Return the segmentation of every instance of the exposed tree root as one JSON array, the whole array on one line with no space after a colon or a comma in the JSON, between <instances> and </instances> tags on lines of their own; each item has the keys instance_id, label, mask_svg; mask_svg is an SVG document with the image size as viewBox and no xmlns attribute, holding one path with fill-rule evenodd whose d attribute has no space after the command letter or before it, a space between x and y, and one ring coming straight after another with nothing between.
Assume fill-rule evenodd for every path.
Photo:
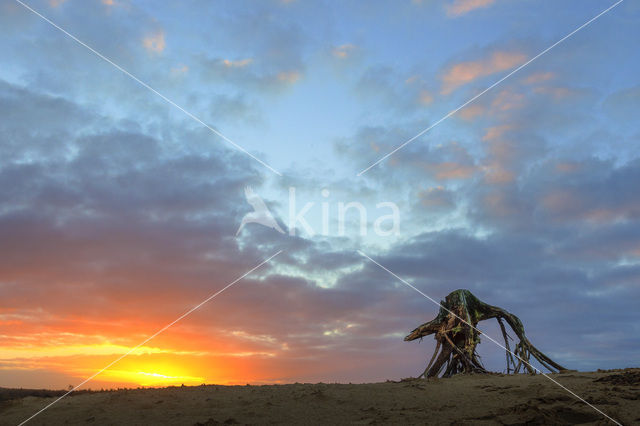
<instances>
[{"instance_id":1,"label":"exposed tree root","mask_svg":"<svg viewBox=\"0 0 640 426\"><path fill-rule=\"evenodd\" d=\"M468 290L460 289L451 293L442 301L438 316L433 320L423 324L411 332L404 340L410 341L433 334L437 342L437 346L427 367L420 377L438 377L442 372L442 378L461 373L487 373L475 349L480 341L479 332L476 327L479 322L493 318L497 319L505 342L507 373L518 373L522 370L534 374L535 370L530 364L531 356L544 367L553 372L566 370L532 345L525 335L524 327L518 317L501 308L486 304L478 299ZM509 342L510 338L504 323L506 322L518 339L512 352Z\"/></svg>"}]
</instances>

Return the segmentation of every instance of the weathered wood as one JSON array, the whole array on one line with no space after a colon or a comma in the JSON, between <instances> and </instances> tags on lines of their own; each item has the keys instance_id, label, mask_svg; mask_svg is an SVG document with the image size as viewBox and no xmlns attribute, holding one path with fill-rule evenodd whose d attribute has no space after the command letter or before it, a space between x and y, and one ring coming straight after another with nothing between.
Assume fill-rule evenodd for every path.
<instances>
[{"instance_id":1,"label":"weathered wood","mask_svg":"<svg viewBox=\"0 0 640 426\"><path fill-rule=\"evenodd\" d=\"M507 373L519 373L522 367L533 375L535 371L529 361L532 355L543 367L553 371L562 371L567 370L534 347L526 336L523 325L518 317L501 308L484 303L474 296L470 291L461 288L451 293L441 302L439 312L436 318L419 326L405 337L404 341L410 341L433 334L437 342L435 351L427 367L420 377L438 377L444 366L443 377L448 377L460 373L483 373L487 372L479 360L476 350L477 346L480 342L480 333L477 329L478 322L490 319L496 318L500 326L505 343L506 353ZM512 352L508 341L509 337L503 321L509 326L518 339Z\"/></svg>"}]
</instances>

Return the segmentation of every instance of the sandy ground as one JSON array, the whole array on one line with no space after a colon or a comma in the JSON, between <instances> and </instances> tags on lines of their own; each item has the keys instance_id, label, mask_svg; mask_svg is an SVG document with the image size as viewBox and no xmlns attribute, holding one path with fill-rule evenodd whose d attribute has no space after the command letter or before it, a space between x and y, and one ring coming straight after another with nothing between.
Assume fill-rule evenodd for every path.
<instances>
[{"instance_id":1,"label":"sandy ground","mask_svg":"<svg viewBox=\"0 0 640 426\"><path fill-rule=\"evenodd\" d=\"M220 386L216 385L111 391L71 395L29 422L34 425L222 425L245 424L431 424L439 425L464 424L492 425L571 424L613 424L600 414L543 376L472 375L426 381L411 379L395 382L364 384L301 384L254 386ZM589 373L576 372L550 375L555 379L624 425L640 424L640 368ZM16 425L54 399L29 396L0 403L0 425Z\"/></svg>"}]
</instances>

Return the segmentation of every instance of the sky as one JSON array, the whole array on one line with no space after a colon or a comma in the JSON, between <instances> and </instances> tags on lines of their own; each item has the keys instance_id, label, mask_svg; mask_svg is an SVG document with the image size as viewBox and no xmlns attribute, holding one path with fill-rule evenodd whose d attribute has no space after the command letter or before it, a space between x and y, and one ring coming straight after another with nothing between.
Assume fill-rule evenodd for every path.
<instances>
[{"instance_id":1,"label":"sky","mask_svg":"<svg viewBox=\"0 0 640 426\"><path fill-rule=\"evenodd\" d=\"M367 382L415 376L423 370L435 346L434 341L402 342L411 329L437 316L438 306L360 254L359 250L436 301L458 288L467 288L482 300L519 315L533 344L567 369L589 370L636 366L640 355L640 197L640 58L638 54L640 3L624 2L508 77L510 73L613 4L614 0L567 0L560 2L489 0L308 1L304 0L227 1L29 0L27 5L87 45L83 46L14 0L0 0L0 335L0 387L74 387L230 283L234 284L84 385L89 388L212 383ZM257 223L239 224L252 209L245 196L247 186L262 199L284 233ZM504 352L485 337L478 349L488 369L504 370ZM386 154L435 123L434 127L361 174ZM497 323L479 324L481 331L500 341ZM290 220L308 205L304 218L313 232ZM477 95L481 95L445 120L438 121ZM274 254L275 258L246 274Z\"/></svg>"}]
</instances>

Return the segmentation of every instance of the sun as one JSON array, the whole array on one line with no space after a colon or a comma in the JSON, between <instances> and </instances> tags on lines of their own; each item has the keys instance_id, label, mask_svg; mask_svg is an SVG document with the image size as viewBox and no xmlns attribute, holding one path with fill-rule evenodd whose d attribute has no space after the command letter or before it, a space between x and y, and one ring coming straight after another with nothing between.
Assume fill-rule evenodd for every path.
<instances>
[{"instance_id":1,"label":"sun","mask_svg":"<svg viewBox=\"0 0 640 426\"><path fill-rule=\"evenodd\" d=\"M205 379L202 377L179 374L161 370L151 371L138 371L114 370L105 375L108 380L116 382L123 382L135 384L142 387L153 387L179 385L196 385L204 383Z\"/></svg>"},{"instance_id":2,"label":"sun","mask_svg":"<svg viewBox=\"0 0 640 426\"><path fill-rule=\"evenodd\" d=\"M105 379L109 381L134 384L143 387L153 387L179 385L198 385L206 382L205 378L194 374L186 369L184 365L168 362L141 362L127 365L119 369L108 370L103 373Z\"/></svg>"}]
</instances>

